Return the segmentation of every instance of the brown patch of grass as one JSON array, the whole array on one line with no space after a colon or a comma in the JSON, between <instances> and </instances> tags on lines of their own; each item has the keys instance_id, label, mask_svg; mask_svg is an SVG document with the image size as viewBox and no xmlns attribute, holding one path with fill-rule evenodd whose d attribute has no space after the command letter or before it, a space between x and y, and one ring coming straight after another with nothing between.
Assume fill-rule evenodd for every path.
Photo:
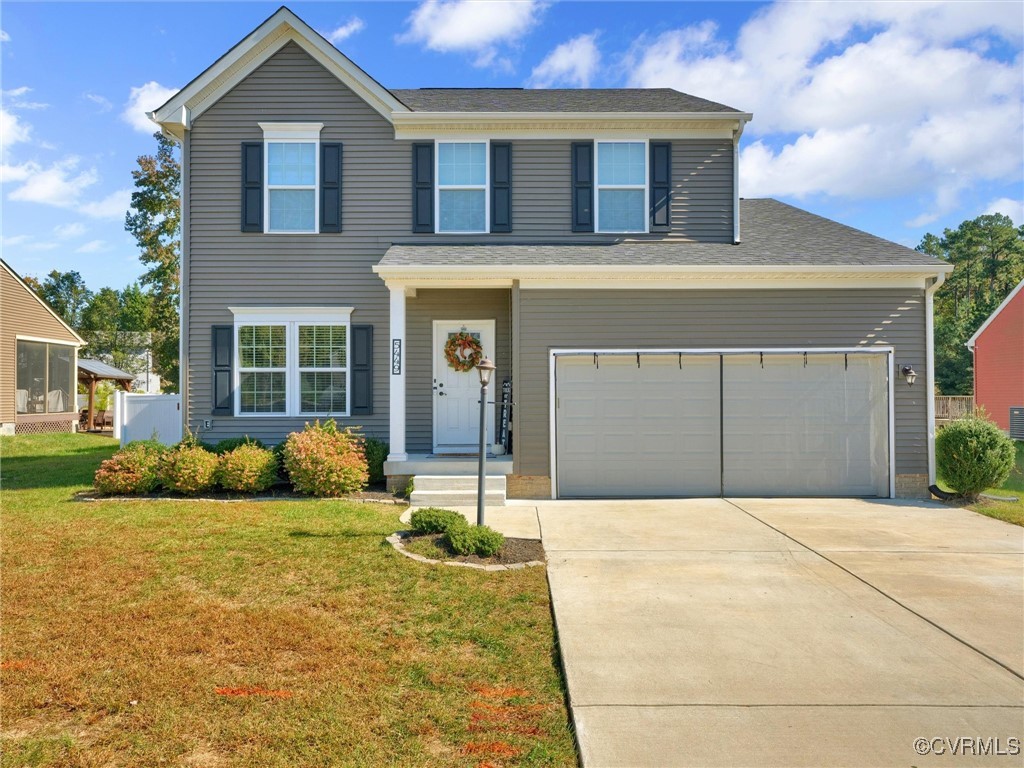
<instances>
[{"instance_id":1,"label":"brown patch of grass","mask_svg":"<svg viewBox=\"0 0 1024 768\"><path fill-rule=\"evenodd\" d=\"M0 663L0 670L25 670L37 666L36 662L31 659L17 659L13 660L6 660Z\"/></svg>"},{"instance_id":2,"label":"brown patch of grass","mask_svg":"<svg viewBox=\"0 0 1024 768\"><path fill-rule=\"evenodd\" d=\"M293 697L293 692L285 690L270 690L258 687L220 687L215 689L215 693L222 696L231 697L239 697L260 696L285 699Z\"/></svg>"},{"instance_id":3,"label":"brown patch of grass","mask_svg":"<svg viewBox=\"0 0 1024 768\"><path fill-rule=\"evenodd\" d=\"M515 757L522 754L522 750L505 742L496 741L494 742L470 742L463 746L462 750L462 754L467 755L473 755L488 754L503 757Z\"/></svg>"},{"instance_id":4,"label":"brown patch of grass","mask_svg":"<svg viewBox=\"0 0 1024 768\"><path fill-rule=\"evenodd\" d=\"M503 686L497 687L481 685L470 686L470 690L485 698L506 698L527 696L530 692L525 689L509 686Z\"/></svg>"}]
</instances>

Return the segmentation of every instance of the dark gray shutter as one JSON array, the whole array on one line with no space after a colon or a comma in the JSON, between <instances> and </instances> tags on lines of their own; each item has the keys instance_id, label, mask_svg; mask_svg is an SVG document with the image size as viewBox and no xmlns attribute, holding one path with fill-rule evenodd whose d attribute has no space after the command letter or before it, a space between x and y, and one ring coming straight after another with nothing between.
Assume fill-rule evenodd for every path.
<instances>
[{"instance_id":1,"label":"dark gray shutter","mask_svg":"<svg viewBox=\"0 0 1024 768\"><path fill-rule=\"evenodd\" d=\"M241 232L263 232L263 142L244 142L241 146L242 184L241 199Z\"/></svg>"},{"instance_id":2,"label":"dark gray shutter","mask_svg":"<svg viewBox=\"0 0 1024 768\"><path fill-rule=\"evenodd\" d=\"M512 232L512 204L511 200L512 150L512 143L497 143L491 142L491 232L500 233Z\"/></svg>"},{"instance_id":3,"label":"dark gray shutter","mask_svg":"<svg viewBox=\"0 0 1024 768\"><path fill-rule=\"evenodd\" d=\"M351 330L352 336L350 348L351 360L351 415L371 415L373 411L372 363L373 359L373 325L352 325Z\"/></svg>"},{"instance_id":4,"label":"dark gray shutter","mask_svg":"<svg viewBox=\"0 0 1024 768\"><path fill-rule=\"evenodd\" d=\"M650 228L652 232L657 231L665 232L670 230L671 222L671 142L650 142Z\"/></svg>"},{"instance_id":5,"label":"dark gray shutter","mask_svg":"<svg viewBox=\"0 0 1024 768\"><path fill-rule=\"evenodd\" d=\"M339 143L321 143L320 196L320 233L338 233L342 231L342 165L343 145Z\"/></svg>"},{"instance_id":6,"label":"dark gray shutter","mask_svg":"<svg viewBox=\"0 0 1024 768\"><path fill-rule=\"evenodd\" d=\"M434 147L433 143L413 143L412 148L413 215L412 232L429 233L434 231Z\"/></svg>"},{"instance_id":7,"label":"dark gray shutter","mask_svg":"<svg viewBox=\"0 0 1024 768\"><path fill-rule=\"evenodd\" d=\"M593 142L574 142L571 147L572 153L572 232L594 232L593 203L593 165L594 149Z\"/></svg>"},{"instance_id":8,"label":"dark gray shutter","mask_svg":"<svg viewBox=\"0 0 1024 768\"><path fill-rule=\"evenodd\" d=\"M233 355L234 329L232 325L212 325L213 401L212 414L232 415L234 410L233 379L232 375Z\"/></svg>"}]
</instances>

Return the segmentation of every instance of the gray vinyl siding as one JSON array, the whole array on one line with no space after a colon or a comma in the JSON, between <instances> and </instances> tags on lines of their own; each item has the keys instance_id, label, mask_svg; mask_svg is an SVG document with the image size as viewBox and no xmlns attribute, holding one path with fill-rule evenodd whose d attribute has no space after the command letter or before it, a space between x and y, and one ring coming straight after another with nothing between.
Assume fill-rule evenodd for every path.
<instances>
[{"instance_id":1,"label":"gray vinyl siding","mask_svg":"<svg viewBox=\"0 0 1024 768\"><path fill-rule=\"evenodd\" d=\"M352 323L374 325L374 414L343 421L362 426L368 435L387 435L389 337L387 288L371 270L394 241L407 242L609 240L603 235L581 236L570 231L570 141L513 141L513 233L463 236L411 234L411 141L395 141L392 125L294 44L288 44L194 121L184 150L188 153L184 193L189 204L186 226L187 260L182 273L186 309L183 370L188 389L187 421L194 429L202 419L214 418L214 426L203 438L213 440L244 433L272 442L302 425L304 418L211 416L211 325L232 323L228 306L353 306ZM321 141L344 143L342 234L282 235L240 232L240 143L262 140L261 121L324 122ZM673 142L673 231L669 234L636 237L730 241L733 234L732 143L728 140L690 140ZM409 450L417 449L432 429L420 402L410 400ZM414 345L409 342L409 397L421 399Z\"/></svg>"},{"instance_id":2,"label":"gray vinyl siding","mask_svg":"<svg viewBox=\"0 0 1024 768\"><path fill-rule=\"evenodd\" d=\"M420 290L415 298L407 299L406 363L407 367L407 433L406 437L407 451L413 453L430 453L433 449L433 320L462 321L495 320L495 350L485 350L485 354L494 356L496 367L488 399L500 401L500 385L503 379L511 376L510 290L506 289L454 290Z\"/></svg>"},{"instance_id":3,"label":"gray vinyl siding","mask_svg":"<svg viewBox=\"0 0 1024 768\"><path fill-rule=\"evenodd\" d=\"M515 473L521 475L549 475L549 351L554 348L693 347L697 348L788 347L892 345L895 349L894 365L912 364L922 374L925 361L925 300L921 289L877 289L869 290L751 290L683 291L661 290L518 290L518 365L514 396L516 404ZM928 394L923 375L912 389L899 377L894 384L896 474L925 474L927 470L926 398Z\"/></svg>"}]
</instances>

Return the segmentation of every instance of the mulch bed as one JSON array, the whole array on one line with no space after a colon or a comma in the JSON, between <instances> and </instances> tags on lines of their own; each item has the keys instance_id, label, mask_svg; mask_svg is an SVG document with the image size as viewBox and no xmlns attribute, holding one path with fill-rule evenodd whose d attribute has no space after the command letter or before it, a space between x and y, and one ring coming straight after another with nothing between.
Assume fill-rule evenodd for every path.
<instances>
[{"instance_id":1,"label":"mulch bed","mask_svg":"<svg viewBox=\"0 0 1024 768\"><path fill-rule=\"evenodd\" d=\"M482 565L508 565L544 561L545 557L543 546L539 540L506 537L502 548L497 555L487 558L482 558L476 555L463 556L456 553L448 546L444 539L444 534L405 535L401 542L407 547L418 542L428 542L434 545L440 552L431 555L439 559Z\"/></svg>"},{"instance_id":2,"label":"mulch bed","mask_svg":"<svg viewBox=\"0 0 1024 768\"><path fill-rule=\"evenodd\" d=\"M113 496L103 496L93 490L80 492L75 495L76 500L83 501L108 500L184 500L240 501L297 500L318 498L296 492L288 484L282 483L257 494L247 494L217 489L213 489L190 496L175 492L163 490L147 494L124 494ZM397 494L388 492L383 484L378 484L360 492L337 497L322 497L340 500L371 501L399 504L409 503L406 498Z\"/></svg>"}]
</instances>

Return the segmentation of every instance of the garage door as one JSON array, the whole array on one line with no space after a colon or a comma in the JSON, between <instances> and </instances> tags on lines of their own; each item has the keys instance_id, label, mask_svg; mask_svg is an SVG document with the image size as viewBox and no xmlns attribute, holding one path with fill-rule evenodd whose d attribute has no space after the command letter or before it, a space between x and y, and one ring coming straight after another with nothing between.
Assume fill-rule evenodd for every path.
<instances>
[{"instance_id":1,"label":"garage door","mask_svg":"<svg viewBox=\"0 0 1024 768\"><path fill-rule=\"evenodd\" d=\"M556 468L559 497L668 496L889 496L889 449L888 356L884 353L830 353L810 351L806 353L620 354L559 355L556 364Z\"/></svg>"}]
</instances>

